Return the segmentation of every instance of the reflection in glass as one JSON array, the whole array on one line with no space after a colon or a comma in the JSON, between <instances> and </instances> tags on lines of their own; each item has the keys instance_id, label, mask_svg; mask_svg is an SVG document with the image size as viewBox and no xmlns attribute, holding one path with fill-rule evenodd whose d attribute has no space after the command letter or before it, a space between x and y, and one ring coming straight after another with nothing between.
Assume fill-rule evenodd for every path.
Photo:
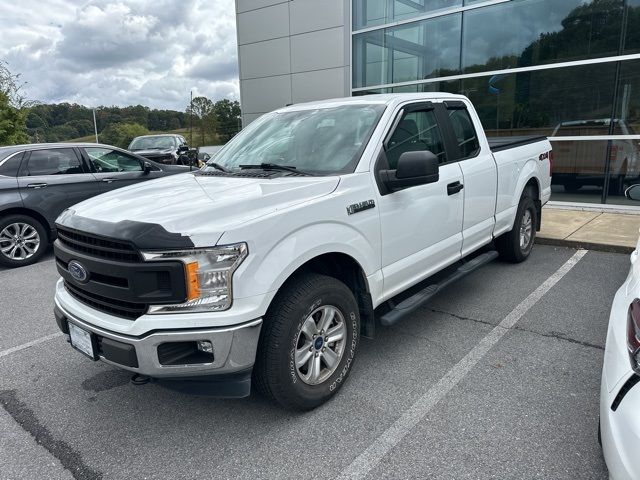
<instances>
[{"instance_id":1,"label":"reflection in glass","mask_svg":"<svg viewBox=\"0 0 640 480\"><path fill-rule=\"evenodd\" d=\"M462 0L353 0L353 28L354 30L411 18L428 13L432 13L455 7L462 6Z\"/></svg>"},{"instance_id":2,"label":"reflection in glass","mask_svg":"<svg viewBox=\"0 0 640 480\"><path fill-rule=\"evenodd\" d=\"M536 134L551 135L562 122L578 122L610 118L612 105L615 73L615 62L602 64L541 70L504 75L486 76L462 80L461 93L469 97L473 103L489 136L522 135ZM563 133L557 133L561 136L568 136Z\"/></svg>"},{"instance_id":3,"label":"reflection in glass","mask_svg":"<svg viewBox=\"0 0 640 480\"><path fill-rule=\"evenodd\" d=\"M353 58L354 88L416 80L459 74L461 14L453 14L390 28L354 35Z\"/></svg>"},{"instance_id":4,"label":"reflection in glass","mask_svg":"<svg viewBox=\"0 0 640 480\"><path fill-rule=\"evenodd\" d=\"M582 0L519 0L468 11L464 13L463 52L463 71L467 73L568 61L614 55L618 53L622 20L622 0L596 0L589 2Z\"/></svg>"}]
</instances>

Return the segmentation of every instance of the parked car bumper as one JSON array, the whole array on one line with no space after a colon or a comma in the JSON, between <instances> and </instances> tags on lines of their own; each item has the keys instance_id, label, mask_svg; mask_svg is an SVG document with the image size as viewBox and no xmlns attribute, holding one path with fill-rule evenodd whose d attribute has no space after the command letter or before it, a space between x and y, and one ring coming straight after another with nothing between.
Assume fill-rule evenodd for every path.
<instances>
[{"instance_id":1,"label":"parked car bumper","mask_svg":"<svg viewBox=\"0 0 640 480\"><path fill-rule=\"evenodd\" d=\"M638 457L638 445L640 445L640 383L637 382L638 376L632 371L626 347L626 319L629 302L628 293L629 278L618 291L613 304L605 352L601 385L600 416L600 424L603 454L612 480L630 480L640 478L640 457Z\"/></svg>"}]
</instances>

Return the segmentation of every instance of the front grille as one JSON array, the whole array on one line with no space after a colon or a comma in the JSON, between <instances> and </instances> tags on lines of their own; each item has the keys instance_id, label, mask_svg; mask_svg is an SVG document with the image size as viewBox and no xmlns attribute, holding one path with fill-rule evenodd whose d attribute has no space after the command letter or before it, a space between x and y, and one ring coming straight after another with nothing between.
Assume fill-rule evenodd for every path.
<instances>
[{"instance_id":1,"label":"front grille","mask_svg":"<svg viewBox=\"0 0 640 480\"><path fill-rule=\"evenodd\" d=\"M142 259L134 247L128 243L105 239L100 237L85 233L80 233L63 228L57 227L58 238L64 245L73 250L94 256L111 260L126 262L140 262Z\"/></svg>"},{"instance_id":2,"label":"front grille","mask_svg":"<svg viewBox=\"0 0 640 480\"><path fill-rule=\"evenodd\" d=\"M148 305L143 303L136 303L108 298L96 294L81 290L65 281L64 285L69 294L81 302L97 310L113 315L134 320L145 313L148 309Z\"/></svg>"}]
</instances>

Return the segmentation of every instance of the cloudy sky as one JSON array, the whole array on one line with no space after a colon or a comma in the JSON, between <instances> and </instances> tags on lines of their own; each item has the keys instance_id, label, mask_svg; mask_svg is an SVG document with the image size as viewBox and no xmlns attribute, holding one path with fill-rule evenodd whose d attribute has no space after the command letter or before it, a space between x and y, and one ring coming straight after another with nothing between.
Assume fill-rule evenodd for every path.
<instances>
[{"instance_id":1,"label":"cloudy sky","mask_svg":"<svg viewBox=\"0 0 640 480\"><path fill-rule=\"evenodd\" d=\"M90 106L143 104L155 108L184 109L188 103L190 90L213 99L239 98L234 0L0 0L0 59L6 61L12 73L20 73L28 83L25 89L28 98L45 102L74 102Z\"/></svg>"}]
</instances>

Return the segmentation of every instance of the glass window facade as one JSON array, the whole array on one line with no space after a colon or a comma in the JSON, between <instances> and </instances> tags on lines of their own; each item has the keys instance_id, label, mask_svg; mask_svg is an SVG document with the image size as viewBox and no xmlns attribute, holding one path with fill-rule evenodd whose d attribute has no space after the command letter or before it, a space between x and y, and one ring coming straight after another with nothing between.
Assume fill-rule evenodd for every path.
<instances>
[{"instance_id":1,"label":"glass window facade","mask_svg":"<svg viewBox=\"0 0 640 480\"><path fill-rule=\"evenodd\" d=\"M389 0L353 0L354 12L352 70L354 95L377 93L442 91L464 94L471 99L489 136L546 135L552 139L555 152L552 199L561 200L622 203L624 187L640 180L640 0L515 0L493 3L489 1L417 2L423 9L399 19ZM383 14L370 21L358 16L358 10L365 2L370 12L377 6ZM357 28L369 28L358 34ZM400 20L400 24L385 25Z\"/></svg>"}]
</instances>

